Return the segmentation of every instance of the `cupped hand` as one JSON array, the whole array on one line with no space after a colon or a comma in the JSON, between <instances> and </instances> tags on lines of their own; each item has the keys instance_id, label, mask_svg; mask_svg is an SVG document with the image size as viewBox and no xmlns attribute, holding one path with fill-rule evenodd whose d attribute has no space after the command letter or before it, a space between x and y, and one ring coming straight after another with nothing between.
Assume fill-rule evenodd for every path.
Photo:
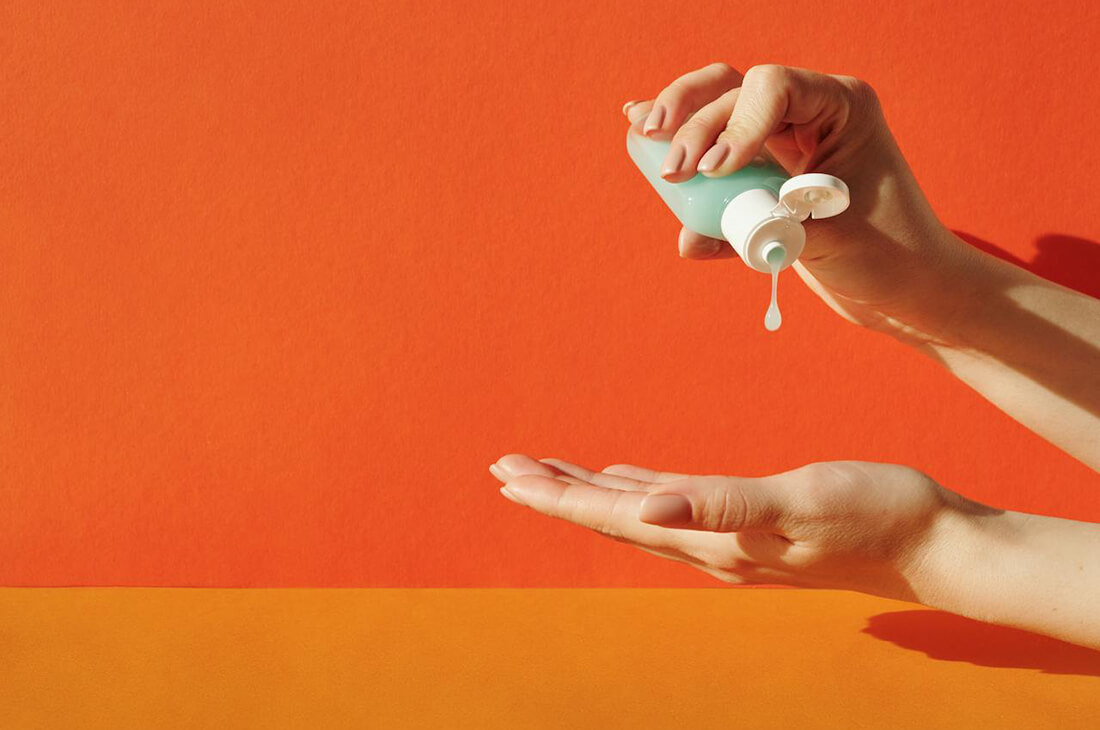
<instances>
[{"instance_id":1,"label":"cupped hand","mask_svg":"<svg viewBox=\"0 0 1100 730\"><path fill-rule=\"evenodd\" d=\"M922 193L887 126L878 98L869 84L849 76L838 76L776 65L753 66L744 74L721 62L680 76L651 100L627 103L623 110L637 133L671 142L661 175L671 182L683 182L697 175L725 176L744 166L759 154L770 155L792 175L807 172L829 173L846 181L851 193L851 207L842 215L807 226L807 246L795 268L803 280L833 309L851 321L909 339L934 341L940 328L958 313L960 302L951 295L975 270L980 258L941 224ZM688 258L731 257L729 245L683 229L678 243L681 255Z\"/></svg>"},{"instance_id":2,"label":"cupped hand","mask_svg":"<svg viewBox=\"0 0 1100 730\"><path fill-rule=\"evenodd\" d=\"M930 585L930 564L942 565L954 521L981 509L916 470L896 465L859 462L818 463L773 476L750 478L673 474L627 465L612 466L598 472L557 459L534 460L526 455L505 455L489 469L504 484L500 492L510 500L548 516L564 519L659 556L683 562L724 581L846 589L906 600L920 600Z\"/></svg>"}]
</instances>

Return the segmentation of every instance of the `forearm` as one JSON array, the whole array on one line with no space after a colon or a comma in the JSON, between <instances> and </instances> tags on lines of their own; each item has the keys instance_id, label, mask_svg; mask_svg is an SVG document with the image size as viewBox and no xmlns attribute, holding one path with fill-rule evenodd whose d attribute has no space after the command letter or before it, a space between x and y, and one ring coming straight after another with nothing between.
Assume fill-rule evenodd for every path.
<instances>
[{"instance_id":1,"label":"forearm","mask_svg":"<svg viewBox=\"0 0 1100 730\"><path fill-rule=\"evenodd\" d=\"M1100 300L1058 285L994 257L971 249L965 253L962 273L945 281L943 295L951 304L929 338L917 346L941 361L950 371L1014 419L1093 468L1100 470Z\"/></svg>"},{"instance_id":2,"label":"forearm","mask_svg":"<svg viewBox=\"0 0 1100 730\"><path fill-rule=\"evenodd\" d=\"M1100 525L1014 512L993 512L989 514L968 514L952 511L940 523L935 541L912 578L915 593L922 603L984 621L1024 629L1100 649Z\"/></svg>"}]
</instances>

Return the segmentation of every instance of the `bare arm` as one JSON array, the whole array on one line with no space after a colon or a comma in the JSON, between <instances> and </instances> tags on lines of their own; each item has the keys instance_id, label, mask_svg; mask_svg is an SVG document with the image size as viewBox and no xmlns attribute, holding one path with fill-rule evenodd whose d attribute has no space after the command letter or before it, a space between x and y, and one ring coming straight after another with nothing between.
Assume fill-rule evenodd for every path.
<instances>
[{"instance_id":1,"label":"bare arm","mask_svg":"<svg viewBox=\"0 0 1100 730\"><path fill-rule=\"evenodd\" d=\"M1096 470L1100 470L1100 300L1066 288L989 255L972 250L969 276L964 280L946 281L945 286L959 288L957 307L929 340L917 346L941 361L946 368L1016 420Z\"/></svg>"},{"instance_id":2,"label":"bare arm","mask_svg":"<svg viewBox=\"0 0 1100 730\"><path fill-rule=\"evenodd\" d=\"M970 515L949 512L943 515L940 537L933 540L919 580L922 603L988 622L1030 630L1100 649L1100 525L1016 512Z\"/></svg>"}]
</instances>

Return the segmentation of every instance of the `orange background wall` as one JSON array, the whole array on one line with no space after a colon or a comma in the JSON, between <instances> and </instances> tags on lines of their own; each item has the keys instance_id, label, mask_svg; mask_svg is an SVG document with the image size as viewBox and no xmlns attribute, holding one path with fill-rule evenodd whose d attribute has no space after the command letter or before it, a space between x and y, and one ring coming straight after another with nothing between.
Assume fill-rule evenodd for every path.
<instances>
[{"instance_id":1,"label":"orange background wall","mask_svg":"<svg viewBox=\"0 0 1100 730\"><path fill-rule=\"evenodd\" d=\"M485 467L508 450L560 456L596 466L623 460L677 470L760 474L822 459L853 458L911 463L972 498L1008 507L1100 521L1098 476L1015 424L926 359L840 321L790 277L784 283L784 328L774 336L761 328L768 282L732 260L702 264L677 259L676 223L627 160L619 105L654 93L677 74L718 59L740 67L774 61L865 77L878 88L894 132L944 222L1056 279L1098 293L1100 227L1094 181L1100 163L1095 66L1100 14L1095 3L705 3L569 2L229 3L25 2L0 4L0 583L361 586L712 586L702 574L523 511L499 497Z\"/></svg>"}]
</instances>

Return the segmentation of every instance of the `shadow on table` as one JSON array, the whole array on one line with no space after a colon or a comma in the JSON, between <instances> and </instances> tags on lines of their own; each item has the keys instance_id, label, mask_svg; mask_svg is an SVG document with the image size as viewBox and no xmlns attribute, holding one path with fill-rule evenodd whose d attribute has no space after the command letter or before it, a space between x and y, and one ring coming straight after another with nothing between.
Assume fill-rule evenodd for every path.
<instances>
[{"instance_id":1,"label":"shadow on table","mask_svg":"<svg viewBox=\"0 0 1100 730\"><path fill-rule=\"evenodd\" d=\"M1100 652L1021 630L987 624L953 614L931 610L913 610L880 614L869 618L864 633L902 648L921 652L931 659L967 663L979 666L1038 670L1043 673L1100 677ZM1100 243L1064 234L1046 234L1036 241L1036 254L1031 261L1026 261L989 242L962 231L953 232L975 247L1050 280L1093 297L1100 297ZM1002 361L1094 413L1100 413L1100 397L1093 391L1081 393L1074 383L1051 381L1049 370L1035 364L1034 357L1045 357L1012 349L1011 343L991 343L989 348ZM1015 313L1020 325L1040 334L1045 344L1043 351L1055 350L1073 353L1077 362L1100 362L1100 352L1095 347L1021 310Z\"/></svg>"},{"instance_id":2,"label":"shadow on table","mask_svg":"<svg viewBox=\"0 0 1100 730\"><path fill-rule=\"evenodd\" d=\"M963 662L980 666L1039 670L1043 673L1100 677L1100 652L1021 630L988 624L945 612L930 610L913 610L885 613L870 617L864 633L906 649L920 651L933 660Z\"/></svg>"}]
</instances>

